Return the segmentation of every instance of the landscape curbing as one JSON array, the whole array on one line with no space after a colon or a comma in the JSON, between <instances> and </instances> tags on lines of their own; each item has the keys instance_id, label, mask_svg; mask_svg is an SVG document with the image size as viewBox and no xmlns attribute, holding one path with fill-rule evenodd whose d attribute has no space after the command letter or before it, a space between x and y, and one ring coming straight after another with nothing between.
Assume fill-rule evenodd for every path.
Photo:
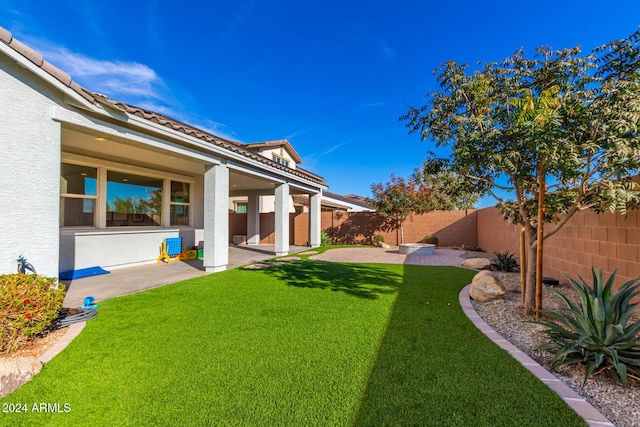
<instances>
[{"instance_id":1,"label":"landscape curbing","mask_svg":"<svg viewBox=\"0 0 640 427\"><path fill-rule=\"evenodd\" d=\"M580 416L585 420L590 427L614 427L616 426L581 396L530 357L508 341L494 330L480 317L471 303L469 293L470 285L466 285L459 294L459 302L464 313L479 330L500 347L506 351L546 385L554 391ZM86 321L70 325L63 337L44 353L39 359L43 364L48 362L65 349L72 340L79 335L86 325ZM336 261L331 258L324 261Z\"/></svg>"},{"instance_id":2,"label":"landscape curbing","mask_svg":"<svg viewBox=\"0 0 640 427\"><path fill-rule=\"evenodd\" d=\"M480 317L473 306L469 295L470 285L466 285L459 294L459 302L464 313L479 330L500 347L508 353L541 381L560 396L566 404L585 420L590 427L615 427L615 425L610 421L584 398L577 393L525 353L512 344L493 329Z\"/></svg>"},{"instance_id":3,"label":"landscape curbing","mask_svg":"<svg viewBox=\"0 0 640 427\"><path fill-rule=\"evenodd\" d=\"M40 356L39 360L44 364L50 361L63 350L68 346L70 342L77 337L84 328L86 324L86 321L79 322L69 325L67 330L63 336L42 355Z\"/></svg>"}]
</instances>

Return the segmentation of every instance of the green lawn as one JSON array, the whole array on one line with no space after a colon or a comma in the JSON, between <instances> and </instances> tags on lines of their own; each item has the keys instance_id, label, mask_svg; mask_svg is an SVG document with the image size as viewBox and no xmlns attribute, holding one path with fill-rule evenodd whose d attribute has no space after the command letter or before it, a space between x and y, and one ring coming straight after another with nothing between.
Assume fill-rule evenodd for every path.
<instances>
[{"instance_id":1,"label":"green lawn","mask_svg":"<svg viewBox=\"0 0 640 427\"><path fill-rule=\"evenodd\" d=\"M479 332L464 316L457 301L458 292L470 279L474 272L446 267L341 264L301 261L270 269L254 271L232 270L102 302L96 319L89 321L83 332L33 380L0 402L4 404L27 404L28 413L0 413L1 425L133 425L138 426L273 425L488 425L585 425L560 399ZM71 412L33 413L33 403L68 404Z\"/></svg>"}]
</instances>

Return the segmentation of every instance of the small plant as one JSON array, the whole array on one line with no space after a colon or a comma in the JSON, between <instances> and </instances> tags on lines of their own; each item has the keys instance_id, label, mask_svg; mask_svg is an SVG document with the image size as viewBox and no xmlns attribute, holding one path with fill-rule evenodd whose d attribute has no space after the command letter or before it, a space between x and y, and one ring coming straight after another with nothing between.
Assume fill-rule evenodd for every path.
<instances>
[{"instance_id":1,"label":"small plant","mask_svg":"<svg viewBox=\"0 0 640 427\"><path fill-rule=\"evenodd\" d=\"M0 275L0 354L13 352L48 328L57 316L62 306L65 293L64 286L58 286L57 279L31 274L11 274L7 275Z\"/></svg>"},{"instance_id":2,"label":"small plant","mask_svg":"<svg viewBox=\"0 0 640 427\"><path fill-rule=\"evenodd\" d=\"M373 243L375 246L379 246L385 241L384 236L380 235L374 235L372 239Z\"/></svg>"},{"instance_id":3,"label":"small plant","mask_svg":"<svg viewBox=\"0 0 640 427\"><path fill-rule=\"evenodd\" d=\"M519 267L513 255L508 250L504 252L494 252L494 257L491 261L491 267L499 271L508 272L512 272L519 271Z\"/></svg>"},{"instance_id":4,"label":"small plant","mask_svg":"<svg viewBox=\"0 0 640 427\"><path fill-rule=\"evenodd\" d=\"M628 376L640 380L640 320L630 323L634 314L640 312L634 308L638 304L631 302L635 296L640 295L640 278L625 282L616 292L611 292L616 273L615 270L605 284L603 284L602 269L597 272L592 267L593 283L590 287L583 278L578 276L579 282L568 277L570 283L577 291L581 301L578 305L573 304L566 296L551 289L566 305L558 310L545 310L540 312L552 317L556 321L548 320L535 321L547 328L543 332L552 340L538 347L555 353L552 368L556 369L564 365L586 364L585 384L592 373L607 371L615 383L621 383L626 386Z\"/></svg>"},{"instance_id":5,"label":"small plant","mask_svg":"<svg viewBox=\"0 0 640 427\"><path fill-rule=\"evenodd\" d=\"M321 246L325 246L333 244L332 243L331 239L329 236L325 231L321 231L320 240L320 242Z\"/></svg>"},{"instance_id":6,"label":"small plant","mask_svg":"<svg viewBox=\"0 0 640 427\"><path fill-rule=\"evenodd\" d=\"M423 240L424 243L427 244L433 244L437 246L439 241L438 237L434 235L427 235Z\"/></svg>"}]
</instances>

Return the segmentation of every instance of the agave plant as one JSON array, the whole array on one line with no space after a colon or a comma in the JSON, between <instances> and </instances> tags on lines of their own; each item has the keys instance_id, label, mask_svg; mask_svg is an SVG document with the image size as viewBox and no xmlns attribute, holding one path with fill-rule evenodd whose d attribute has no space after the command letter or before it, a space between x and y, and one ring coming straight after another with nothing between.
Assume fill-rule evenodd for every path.
<instances>
[{"instance_id":1,"label":"agave plant","mask_svg":"<svg viewBox=\"0 0 640 427\"><path fill-rule=\"evenodd\" d=\"M518 271L519 268L513 254L511 254L508 250L504 252L494 252L494 257L492 260L491 264L493 268L499 271L507 272L511 272Z\"/></svg>"},{"instance_id":2,"label":"agave plant","mask_svg":"<svg viewBox=\"0 0 640 427\"><path fill-rule=\"evenodd\" d=\"M590 287L583 278L578 276L579 282L567 277L570 283L577 291L581 300L577 305L573 303L562 293L552 290L566 305L558 310L546 310L540 311L555 320L541 320L536 322L546 327L543 333L549 336L550 341L541 345L538 349L547 349L554 353L553 366L554 370L564 365L586 364L585 383L593 372L608 371L614 382L627 386L627 376L640 380L640 320L633 321L633 315L640 312L634 308L638 303L632 303L632 299L640 293L640 278L625 282L617 291L612 292L616 270L604 284L601 268L597 273L592 267L593 283Z\"/></svg>"}]
</instances>

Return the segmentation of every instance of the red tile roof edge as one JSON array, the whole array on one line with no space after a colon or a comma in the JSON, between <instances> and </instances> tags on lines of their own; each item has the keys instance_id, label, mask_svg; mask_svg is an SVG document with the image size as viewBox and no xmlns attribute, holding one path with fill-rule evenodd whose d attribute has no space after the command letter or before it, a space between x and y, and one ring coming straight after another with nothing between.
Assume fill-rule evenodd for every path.
<instances>
[{"instance_id":1,"label":"red tile roof edge","mask_svg":"<svg viewBox=\"0 0 640 427\"><path fill-rule=\"evenodd\" d=\"M242 143L218 137L189 125L156 113L118 101L111 100L107 97L90 91L73 81L70 75L45 60L41 54L13 37L11 32L0 26L0 40L15 51L53 77L65 86L77 93L92 104L105 104L114 108L120 109L142 118L162 125L174 130L207 142L281 170L322 185L326 185L326 180L316 175L302 170L292 169L279 164L244 147Z\"/></svg>"},{"instance_id":2,"label":"red tile roof edge","mask_svg":"<svg viewBox=\"0 0 640 427\"><path fill-rule=\"evenodd\" d=\"M278 139L280 140L275 140L260 142L255 142L244 144L250 149L266 147L274 147L285 146L292 155L297 163L301 163L302 159L287 139Z\"/></svg>"},{"instance_id":3,"label":"red tile roof edge","mask_svg":"<svg viewBox=\"0 0 640 427\"><path fill-rule=\"evenodd\" d=\"M120 101L113 101L115 104L129 113L201 140L219 146L235 153L240 154L257 161L275 168L312 181L318 184L325 185L326 181L324 178L299 168L295 169L290 168L278 163L247 148L242 143L235 141L219 137L182 122L172 119L161 114L138 107L130 105Z\"/></svg>"}]
</instances>

